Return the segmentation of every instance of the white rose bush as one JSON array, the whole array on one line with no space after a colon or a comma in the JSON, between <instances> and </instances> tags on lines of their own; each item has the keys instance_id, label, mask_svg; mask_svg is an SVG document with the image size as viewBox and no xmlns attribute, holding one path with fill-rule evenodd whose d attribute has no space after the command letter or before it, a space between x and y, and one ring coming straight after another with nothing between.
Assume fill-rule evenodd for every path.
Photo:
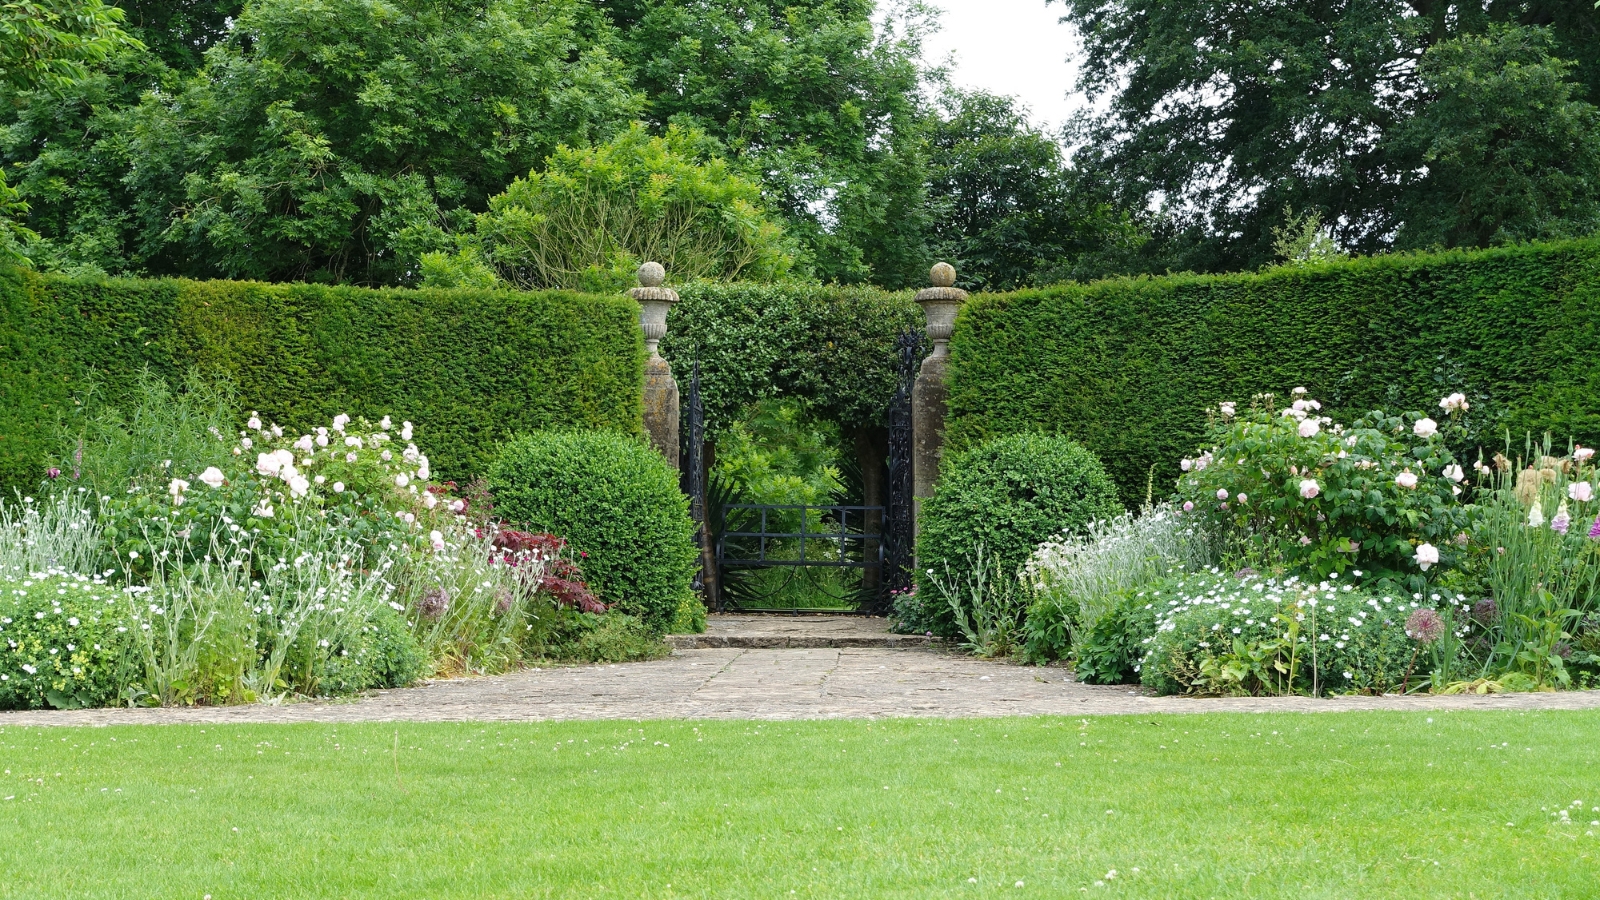
<instances>
[{"instance_id":1,"label":"white rose bush","mask_svg":"<svg viewBox=\"0 0 1600 900\"><path fill-rule=\"evenodd\" d=\"M1393 416L1375 411L1347 425L1322 414L1319 402L1297 392L1281 407L1273 395L1257 395L1246 409L1229 402L1212 414L1208 448L1183 462L1177 494L1188 514L1202 517L1235 545L1240 555L1313 580L1359 571L1369 580L1389 580L1398 588L1421 589L1426 569L1440 562L1439 550L1466 525L1466 508L1462 502L1464 472L1447 447L1449 420L1443 425L1421 414Z\"/></svg>"}]
</instances>

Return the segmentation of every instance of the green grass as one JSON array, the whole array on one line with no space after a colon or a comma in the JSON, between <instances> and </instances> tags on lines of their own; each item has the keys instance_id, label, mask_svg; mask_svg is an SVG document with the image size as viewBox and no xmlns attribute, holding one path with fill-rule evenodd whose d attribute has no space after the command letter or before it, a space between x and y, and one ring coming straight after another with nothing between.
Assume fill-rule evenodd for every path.
<instances>
[{"instance_id":1,"label":"green grass","mask_svg":"<svg viewBox=\"0 0 1600 900\"><path fill-rule=\"evenodd\" d=\"M1286 714L864 722L705 722L0 728L0 896L40 898L607 897L921 897L1376 898L1593 898L1600 892L1600 789L1600 711ZM1585 803L1567 825L1552 815L1577 799Z\"/></svg>"}]
</instances>

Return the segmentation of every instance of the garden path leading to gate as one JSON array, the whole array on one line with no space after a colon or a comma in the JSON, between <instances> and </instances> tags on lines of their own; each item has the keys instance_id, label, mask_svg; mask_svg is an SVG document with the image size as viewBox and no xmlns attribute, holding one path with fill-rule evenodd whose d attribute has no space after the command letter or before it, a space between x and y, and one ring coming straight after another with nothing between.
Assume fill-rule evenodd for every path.
<instances>
[{"instance_id":1,"label":"garden path leading to gate","mask_svg":"<svg viewBox=\"0 0 1600 900\"><path fill-rule=\"evenodd\" d=\"M975 659L913 637L888 635L884 620L855 617L713 617L707 635L677 639L681 647L669 658L652 662L532 669L499 676L435 681L413 688L382 691L350 701L197 708L0 712L0 726L192 723L269 723L394 721L514 721L683 718L776 720L901 717L980 717L1018 715L1089 715L1166 713L1472 709L1534 710L1600 708L1600 691L1476 696L1203 699L1142 696L1128 687L1077 684L1064 669L1032 667Z\"/></svg>"}]
</instances>

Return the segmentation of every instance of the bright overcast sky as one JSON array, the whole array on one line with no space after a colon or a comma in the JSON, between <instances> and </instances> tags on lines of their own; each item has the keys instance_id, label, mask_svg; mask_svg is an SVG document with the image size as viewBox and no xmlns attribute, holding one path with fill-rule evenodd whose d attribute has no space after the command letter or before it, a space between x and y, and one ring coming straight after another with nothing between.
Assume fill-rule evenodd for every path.
<instances>
[{"instance_id":1,"label":"bright overcast sky","mask_svg":"<svg viewBox=\"0 0 1600 900\"><path fill-rule=\"evenodd\" d=\"M953 52L952 80L958 85L1018 96L1030 111L1035 126L1058 127L1086 103L1081 95L1068 99L1074 86L1075 70L1068 57L1076 54L1076 42L1070 27L1058 23L1064 9L1060 2L1047 6L1044 0L928 0L929 4L942 9L941 30L925 43L925 57L931 62L940 62Z\"/></svg>"}]
</instances>

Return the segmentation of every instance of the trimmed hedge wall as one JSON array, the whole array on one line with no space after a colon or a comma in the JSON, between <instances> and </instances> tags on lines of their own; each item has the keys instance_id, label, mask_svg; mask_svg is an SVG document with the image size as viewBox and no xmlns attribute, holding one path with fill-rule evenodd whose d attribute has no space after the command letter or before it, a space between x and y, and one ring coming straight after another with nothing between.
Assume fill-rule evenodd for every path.
<instances>
[{"instance_id":1,"label":"trimmed hedge wall","mask_svg":"<svg viewBox=\"0 0 1600 900\"><path fill-rule=\"evenodd\" d=\"M1471 401L1467 433L1476 445L1499 450L1508 429L1517 448L1527 432L1600 445L1600 239L1486 251L1369 258L1247 275L1123 279L975 297L960 314L952 341L949 444L954 449L973 446L992 436L1031 430L1058 431L1080 440L1104 460L1126 504L1142 502L1152 470L1158 498L1174 482L1179 458L1198 447L1207 405L1305 386L1336 418L1377 408L1437 410L1438 398L1462 390Z\"/></svg>"},{"instance_id":2,"label":"trimmed hedge wall","mask_svg":"<svg viewBox=\"0 0 1600 900\"><path fill-rule=\"evenodd\" d=\"M143 366L177 383L190 368L226 375L237 385L243 402L294 431L324 424L339 412L414 421L419 441L442 477L465 478L485 473L498 444L514 433L548 427L587 427L642 435L643 348L636 304L627 297L475 290L378 290L310 285L170 280L74 279L0 270L0 489L36 486L54 446L54 428L93 369L113 400Z\"/></svg>"},{"instance_id":3,"label":"trimmed hedge wall","mask_svg":"<svg viewBox=\"0 0 1600 900\"><path fill-rule=\"evenodd\" d=\"M792 283L766 285L694 283L678 286L681 302L671 310L661 352L670 361L681 391L687 394L694 359L700 360L702 398L706 409L708 430L714 432L743 416L745 406L759 399L790 396L804 399L812 413L850 427L882 424L895 388L895 341L905 328L923 328L923 314L908 292L885 292L877 289Z\"/></svg>"}]
</instances>

